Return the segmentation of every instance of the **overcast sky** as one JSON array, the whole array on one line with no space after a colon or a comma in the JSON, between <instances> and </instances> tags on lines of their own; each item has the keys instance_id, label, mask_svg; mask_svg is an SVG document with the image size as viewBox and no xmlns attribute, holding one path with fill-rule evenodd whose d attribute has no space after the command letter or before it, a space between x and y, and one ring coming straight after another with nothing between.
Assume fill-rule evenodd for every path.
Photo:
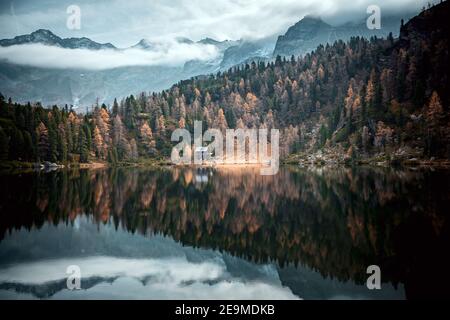
<instances>
[{"instance_id":1,"label":"overcast sky","mask_svg":"<svg viewBox=\"0 0 450 320\"><path fill-rule=\"evenodd\" d=\"M369 4L378 4L385 15L397 12L417 12L428 1L420 0L296 0L149 0L101 0L95 1L77 0L0 0L0 38L11 38L17 35L29 33L41 28L48 29L62 37L78 37L85 36L99 42L110 42L119 47L126 47L134 44L143 38L152 39L186 37L196 40L206 37L211 37L219 40L249 38L263 38L271 35L284 33L286 29L307 14L321 15L328 22L335 23L367 17L366 10ZM78 5L81 10L81 30L69 30L66 26L67 15L66 10L70 4Z\"/></svg>"}]
</instances>

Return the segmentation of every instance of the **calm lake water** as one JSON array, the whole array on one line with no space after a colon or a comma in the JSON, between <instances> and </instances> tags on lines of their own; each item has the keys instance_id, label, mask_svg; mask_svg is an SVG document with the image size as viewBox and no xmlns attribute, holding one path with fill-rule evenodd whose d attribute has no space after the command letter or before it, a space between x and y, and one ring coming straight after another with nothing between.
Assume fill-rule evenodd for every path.
<instances>
[{"instance_id":1,"label":"calm lake water","mask_svg":"<svg viewBox=\"0 0 450 320\"><path fill-rule=\"evenodd\" d=\"M285 167L275 176L260 176L259 171L247 168L233 169L197 169L193 168L90 170L12 174L0 174L0 299L154 299L403 299L446 295L449 274L449 241L450 175L449 171L339 168L311 170ZM382 290L368 290L366 268L377 264L381 270ZM72 265L79 266L81 271L81 290L68 291L66 268Z\"/></svg>"}]
</instances>

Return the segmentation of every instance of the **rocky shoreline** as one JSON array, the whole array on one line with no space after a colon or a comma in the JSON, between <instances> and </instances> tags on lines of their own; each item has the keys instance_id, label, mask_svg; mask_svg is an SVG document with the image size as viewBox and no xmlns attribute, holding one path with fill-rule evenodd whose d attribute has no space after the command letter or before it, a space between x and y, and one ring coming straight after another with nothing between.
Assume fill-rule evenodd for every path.
<instances>
[{"instance_id":1,"label":"rocky shoreline","mask_svg":"<svg viewBox=\"0 0 450 320\"><path fill-rule=\"evenodd\" d=\"M313 153L302 153L289 156L283 163L288 164L294 164L302 167L315 166L342 165L364 165L385 167L394 166L419 167L422 166L450 168L450 160L448 159L424 158L419 150L413 150L405 148L401 148L392 153L387 153L383 152L372 155L357 155L351 150L344 152L339 152L332 149L320 150Z\"/></svg>"},{"instance_id":2,"label":"rocky shoreline","mask_svg":"<svg viewBox=\"0 0 450 320\"><path fill-rule=\"evenodd\" d=\"M313 153L308 153L294 154L281 161L281 165L294 165L302 168L315 167L344 166L362 166L385 167L406 167L410 168L427 167L450 169L450 159L441 159L417 157L416 155L402 151L390 155L385 153L380 153L367 157L359 157L355 156L350 153L343 153L332 150L320 150ZM66 164L60 164L48 162L39 163L15 162L2 163L0 166L1 171L41 171L48 172L66 169L86 169L93 170L111 167L164 167L171 166L170 161L162 161L149 160L145 161L128 163L123 163L113 166L106 162L72 163Z\"/></svg>"}]
</instances>

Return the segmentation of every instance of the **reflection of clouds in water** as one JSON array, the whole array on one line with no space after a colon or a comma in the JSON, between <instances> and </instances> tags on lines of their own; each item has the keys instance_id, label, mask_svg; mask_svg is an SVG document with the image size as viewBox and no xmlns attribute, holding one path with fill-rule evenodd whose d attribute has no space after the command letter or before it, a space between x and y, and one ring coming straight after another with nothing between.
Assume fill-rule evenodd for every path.
<instances>
[{"instance_id":1,"label":"reflection of clouds in water","mask_svg":"<svg viewBox=\"0 0 450 320\"><path fill-rule=\"evenodd\" d=\"M49 260L13 265L6 268L0 269L0 283L14 283L22 285L30 285L41 286L49 283L66 279L65 269L70 265L80 265L82 279L81 284L83 289L83 279L95 277L109 278L120 277L110 284L103 282L87 290L75 291L64 290L55 294L52 298L103 298L182 299L296 299L289 289L275 284L257 280L249 282L230 276L223 261L218 259L210 260L199 263L192 263L183 258L153 259L129 259L109 257L91 257L83 258Z\"/></svg>"},{"instance_id":2,"label":"reflection of clouds in water","mask_svg":"<svg viewBox=\"0 0 450 320\"><path fill-rule=\"evenodd\" d=\"M151 276L155 279L162 281L170 279L176 282L191 281L198 281L215 280L225 271L224 266L213 262L205 262L196 264L190 263L184 259L171 258L165 259L129 259L109 257L89 257L87 258L81 258L50 260L40 261L15 265L11 267L0 270L0 282L10 282L40 284L46 282L59 280L67 277L65 272L67 267L71 265L76 265L81 268L82 278L88 278L96 276L107 277L122 276L140 278Z\"/></svg>"},{"instance_id":3,"label":"reflection of clouds in water","mask_svg":"<svg viewBox=\"0 0 450 320\"><path fill-rule=\"evenodd\" d=\"M102 283L92 288L85 294L81 291L76 291L70 292L66 290L60 292L53 297L57 299L74 299L78 298L83 299L93 298L122 299L186 299L190 300L203 299L240 299L244 300L253 299L298 299L288 288L278 287L266 283L258 282L251 282L247 283L237 280L224 280L210 284L202 282L196 282L185 285L173 283L150 283L144 286L134 278L121 278L110 284ZM121 295L120 292L126 292L126 296Z\"/></svg>"}]
</instances>

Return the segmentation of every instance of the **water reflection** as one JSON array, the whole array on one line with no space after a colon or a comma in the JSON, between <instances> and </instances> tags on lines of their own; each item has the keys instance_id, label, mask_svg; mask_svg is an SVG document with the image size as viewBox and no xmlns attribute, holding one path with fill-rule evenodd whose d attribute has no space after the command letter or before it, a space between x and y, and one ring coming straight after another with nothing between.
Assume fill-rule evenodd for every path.
<instances>
[{"instance_id":1,"label":"water reflection","mask_svg":"<svg viewBox=\"0 0 450 320\"><path fill-rule=\"evenodd\" d=\"M241 289L232 291L254 295L258 292L269 292L266 297L291 298L296 295L302 298L371 297L377 293L368 293L364 285L367 278L366 267L374 263L381 266L384 298L423 297L446 294L449 233L448 215L450 183L448 172L434 171L409 171L337 168L321 170L305 170L284 168L275 176L260 176L258 169L209 169L172 168L163 170L133 169L54 172L42 174L2 175L1 179L0 212L0 237L5 238L0 244L1 290L19 289L16 270L49 269L46 259L83 257L83 261L93 259L89 265L94 265L99 261L111 265L110 256L132 258L160 258L165 245L153 241L160 238L180 246L177 250L218 255L224 276L205 280L187 279L172 282L175 289L185 284L208 284L208 290L196 288L204 292L215 292L210 283L229 282L230 268L255 271L262 267L271 269L271 282L264 277L249 278L248 274L235 278ZM84 237L103 231L101 240L95 239L92 245L73 235L81 223ZM38 239L38 230L46 229L46 236L51 225L66 229L53 234L53 240ZM121 281L114 281L120 272L116 270L102 276L117 285ZM195 269L217 261L203 258L195 260ZM159 278L150 272L145 275L125 275L127 279ZM132 250L137 234L147 236L142 244ZM159 253L143 254L148 251L147 246L159 247ZM125 233L123 241L112 242L112 236ZM56 277L38 283L57 283L62 277ZM98 288L95 273L91 273L92 287ZM184 261L168 260L168 265L182 265ZM251 280L262 287L256 289L247 283ZM57 250L51 242L59 243L65 250ZM181 297L168 290L167 296ZM100 240L111 244L99 247ZM150 268L143 261L145 271ZM223 263L233 258L234 263ZM128 263L116 261L119 266ZM151 265L161 261L152 260ZM34 286L34 292L41 292Z\"/></svg>"},{"instance_id":2,"label":"water reflection","mask_svg":"<svg viewBox=\"0 0 450 320\"><path fill-rule=\"evenodd\" d=\"M76 227L60 224L55 227L47 223L39 230L15 232L6 238L0 248L0 256L10 263L0 265L0 298L14 299L23 298L80 299L170 299L209 299L213 298L246 299L297 299L290 289L281 284L275 265L254 265L236 258L213 251L184 247L169 238L160 236L145 237L141 235L134 235L121 228L115 231L112 225L95 225L86 217L77 217L75 221ZM66 268L72 265L78 266L81 271L81 291L68 291L66 283Z\"/></svg>"}]
</instances>

